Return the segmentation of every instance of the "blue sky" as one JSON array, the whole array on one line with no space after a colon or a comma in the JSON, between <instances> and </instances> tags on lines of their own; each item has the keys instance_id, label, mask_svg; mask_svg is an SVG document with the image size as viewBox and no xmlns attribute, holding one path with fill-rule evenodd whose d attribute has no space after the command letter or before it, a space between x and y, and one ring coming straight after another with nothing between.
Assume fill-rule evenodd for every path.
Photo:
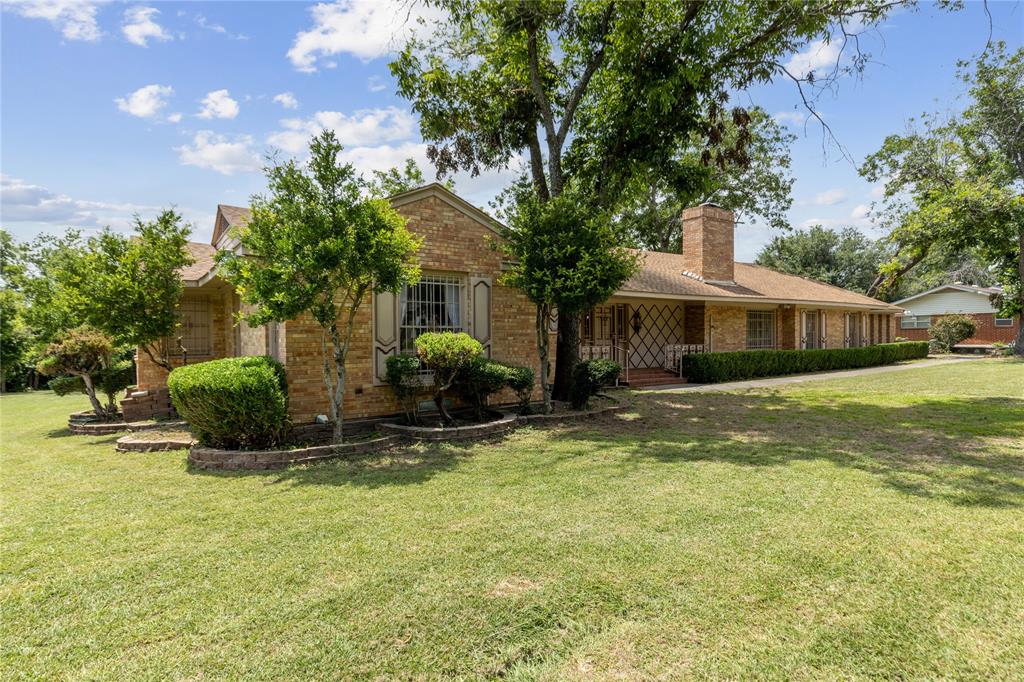
<instances>
[{"instance_id":1,"label":"blue sky","mask_svg":"<svg viewBox=\"0 0 1024 682\"><path fill-rule=\"evenodd\" d=\"M132 213L151 216L161 207L175 204L195 226L194 240L209 239L216 203L246 204L250 195L263 189L262 156L274 148L285 154L300 152L309 136L325 126L337 129L349 156L361 169L386 168L414 156L432 176L409 104L397 96L386 64L396 31L409 29L383 1L357 0L335 4L221 2L133 3L48 1L5 3L1 14L2 86L0 93L0 162L2 173L2 225L22 239L72 226L127 229ZM988 20L981 4L968 2L966 10L951 15L924 4L915 12L901 12L864 36L865 49L875 58L862 79L846 78L817 101L821 112L856 163L878 147L887 134L904 130L906 120L925 111L956 110L962 86L955 78L956 62L982 51L988 36ZM739 103L760 105L786 123L799 138L793 147L794 205L789 217L794 227L819 222L833 227L851 224L876 237L866 212L879 190L859 178L854 164L833 147L823 150L823 132L815 123L804 124L793 84L781 81L740 94ZM990 2L995 36L1016 48L1024 42L1024 9L1019 2ZM456 177L456 191L482 207L515 173L489 172L478 178ZM744 225L737 230L737 259L749 259L775 234L762 226ZM793 58L807 65L828 61L829 48L815 45Z\"/></svg>"}]
</instances>

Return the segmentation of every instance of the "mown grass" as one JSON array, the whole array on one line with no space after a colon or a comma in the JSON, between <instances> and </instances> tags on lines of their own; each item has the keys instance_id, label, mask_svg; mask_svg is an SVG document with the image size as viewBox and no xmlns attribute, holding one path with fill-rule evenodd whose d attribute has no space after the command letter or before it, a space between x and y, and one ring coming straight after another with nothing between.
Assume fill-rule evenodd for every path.
<instances>
[{"instance_id":1,"label":"mown grass","mask_svg":"<svg viewBox=\"0 0 1024 682\"><path fill-rule=\"evenodd\" d=\"M211 474L187 470L184 452L117 454L110 439L70 436L62 424L79 403L45 393L3 397L0 678L466 678L557 679L646 678L1021 678L1024 668L1024 362L987 360L729 394L647 393L635 397L628 413L577 426L523 430L499 443L411 448L395 455L256 474Z\"/></svg>"}]
</instances>

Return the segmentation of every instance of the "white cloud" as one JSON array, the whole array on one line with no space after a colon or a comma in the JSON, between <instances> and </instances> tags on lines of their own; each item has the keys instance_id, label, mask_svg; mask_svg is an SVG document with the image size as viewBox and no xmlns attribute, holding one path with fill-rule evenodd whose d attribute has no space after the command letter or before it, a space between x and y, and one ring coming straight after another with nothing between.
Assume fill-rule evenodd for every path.
<instances>
[{"instance_id":1,"label":"white cloud","mask_svg":"<svg viewBox=\"0 0 1024 682\"><path fill-rule=\"evenodd\" d=\"M299 105L297 100L291 92L286 92L275 95L272 100L287 109L297 109Z\"/></svg>"},{"instance_id":2,"label":"white cloud","mask_svg":"<svg viewBox=\"0 0 1024 682\"><path fill-rule=\"evenodd\" d=\"M880 199L884 197L886 185L890 179L887 176L878 183L873 186L870 191L870 196L875 199Z\"/></svg>"},{"instance_id":3,"label":"white cloud","mask_svg":"<svg viewBox=\"0 0 1024 682\"><path fill-rule=\"evenodd\" d=\"M231 98L228 89L223 89L215 91L210 91L202 101L202 108L198 114L198 117L208 119L212 118L231 119L235 118L239 112L239 107L237 101Z\"/></svg>"},{"instance_id":4,"label":"white cloud","mask_svg":"<svg viewBox=\"0 0 1024 682\"><path fill-rule=\"evenodd\" d=\"M335 3L319 3L311 9L314 25L310 30L299 32L287 54L295 68L304 72L316 72L319 59L346 52L365 61L385 55L440 16L440 9L404 0L341 0ZM326 61L323 66L332 68Z\"/></svg>"},{"instance_id":5,"label":"white cloud","mask_svg":"<svg viewBox=\"0 0 1024 682\"><path fill-rule=\"evenodd\" d=\"M368 80L368 87L369 91L373 92L377 92L385 90L387 86L383 81L380 76L373 75Z\"/></svg>"},{"instance_id":6,"label":"white cloud","mask_svg":"<svg viewBox=\"0 0 1024 682\"><path fill-rule=\"evenodd\" d=\"M203 29L223 35L234 40L248 40L248 36L241 34L235 34L228 31L223 25L209 21L203 14L197 14L194 18L195 23ZM183 16L185 12L179 12L178 15Z\"/></svg>"},{"instance_id":7,"label":"white cloud","mask_svg":"<svg viewBox=\"0 0 1024 682\"><path fill-rule=\"evenodd\" d=\"M171 114L167 118L168 122L175 123L179 123L182 119L182 115L179 111Z\"/></svg>"},{"instance_id":8,"label":"white cloud","mask_svg":"<svg viewBox=\"0 0 1024 682\"><path fill-rule=\"evenodd\" d=\"M135 204L78 200L64 194L56 193L45 187L29 183L21 179L0 174L0 219L6 224L25 223L63 228L68 227L95 228L108 225L116 229L128 229L134 214L155 211L158 207ZM28 234L37 234L39 230L30 230Z\"/></svg>"},{"instance_id":9,"label":"white cloud","mask_svg":"<svg viewBox=\"0 0 1024 682\"><path fill-rule=\"evenodd\" d=\"M127 9L124 13L124 21L122 25L122 32L127 40L136 45L147 47L147 41L151 39L162 41L172 40L172 36L153 19L161 13L156 8L143 6L135 6Z\"/></svg>"},{"instance_id":10,"label":"white cloud","mask_svg":"<svg viewBox=\"0 0 1024 682\"><path fill-rule=\"evenodd\" d=\"M865 204L860 204L855 206L851 213L851 218L855 220L862 220L868 218L870 211L870 207Z\"/></svg>"},{"instance_id":11,"label":"white cloud","mask_svg":"<svg viewBox=\"0 0 1024 682\"><path fill-rule=\"evenodd\" d=\"M840 55L840 46L834 42L827 42L822 39L811 42L803 51L797 53L785 64L785 68L794 76L800 78L805 77L812 73L816 76L833 68L836 64Z\"/></svg>"},{"instance_id":12,"label":"white cloud","mask_svg":"<svg viewBox=\"0 0 1024 682\"><path fill-rule=\"evenodd\" d=\"M96 20L96 15L99 3L80 0L30 0L32 1L5 4L3 9L9 9L26 18L43 19L49 21L54 28L59 30L65 39L81 41L98 41L102 35Z\"/></svg>"},{"instance_id":13,"label":"white cloud","mask_svg":"<svg viewBox=\"0 0 1024 682\"><path fill-rule=\"evenodd\" d=\"M151 84L138 89L123 98L118 98L114 100L119 110L141 118L155 118L167 104L167 98L171 96L175 90L170 86Z\"/></svg>"},{"instance_id":14,"label":"white cloud","mask_svg":"<svg viewBox=\"0 0 1024 682\"><path fill-rule=\"evenodd\" d=\"M226 175L242 172L254 172L261 170L261 162L252 148L252 138L248 136L240 136L232 140L222 135L218 135L210 131L200 131L195 134L191 144L175 148L182 164L210 169Z\"/></svg>"},{"instance_id":15,"label":"white cloud","mask_svg":"<svg viewBox=\"0 0 1024 682\"><path fill-rule=\"evenodd\" d=\"M812 203L819 206L828 206L841 203L847 199L847 193L841 189L831 189L820 193L815 196Z\"/></svg>"},{"instance_id":16,"label":"white cloud","mask_svg":"<svg viewBox=\"0 0 1024 682\"><path fill-rule=\"evenodd\" d=\"M406 110L395 107L360 110L350 115L334 111L321 111L306 119L293 118L280 121L284 129L270 135L267 140L269 144L292 154L298 154L305 150L311 137L326 129L334 130L342 144L348 147L364 147L411 138L416 132L416 122L412 115Z\"/></svg>"},{"instance_id":17,"label":"white cloud","mask_svg":"<svg viewBox=\"0 0 1024 682\"><path fill-rule=\"evenodd\" d=\"M807 117L804 112L793 110L795 111L786 111L778 112L773 115L773 119L780 124L798 126L803 124Z\"/></svg>"}]
</instances>

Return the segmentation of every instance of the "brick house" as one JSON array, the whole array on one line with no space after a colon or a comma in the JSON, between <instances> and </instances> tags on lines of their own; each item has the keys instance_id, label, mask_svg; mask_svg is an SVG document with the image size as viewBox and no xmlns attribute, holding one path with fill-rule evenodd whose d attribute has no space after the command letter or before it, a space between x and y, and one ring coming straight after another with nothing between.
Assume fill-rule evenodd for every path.
<instances>
[{"instance_id":1,"label":"brick house","mask_svg":"<svg viewBox=\"0 0 1024 682\"><path fill-rule=\"evenodd\" d=\"M956 283L941 286L895 302L896 306L905 309L905 314L899 316L899 335L912 340L928 340L930 326L944 315L961 314L971 317L977 326L975 334L957 347L967 350L991 348L994 342L1012 344L1017 337L1021 323L1019 318L1001 317L991 301L992 296L1000 294L1000 288L974 286Z\"/></svg>"},{"instance_id":2,"label":"brick house","mask_svg":"<svg viewBox=\"0 0 1024 682\"><path fill-rule=\"evenodd\" d=\"M644 252L641 269L611 299L582 316L581 356L615 358L626 367L623 378L635 384L679 382L675 362L681 353L784 348L836 348L886 342L895 338L894 320L899 308L846 290L733 260L733 213L709 204L684 212L683 254ZM400 411L383 379L387 356L412 349L415 336L427 330L464 330L482 342L491 358L537 368L533 305L518 291L501 285L502 257L491 245L498 237L496 221L437 183L394 196L391 204L407 219L408 228L425 240L419 254L422 280L399 294L379 293L370 297L358 313L355 336L349 357L345 404L346 418L374 417ZM236 355L267 354L283 362L287 370L293 419L300 424L328 411L322 375L320 329L309 316L256 328L233 322L240 305L237 295L217 275L213 258L218 249L238 248L231 229L245 224L247 209L221 205L218 209L211 244L189 243L196 262L181 272L186 287L181 303L182 339L189 363ZM165 394L165 372L138 353L138 389L153 395ZM172 359L177 366L186 360L180 353Z\"/></svg>"}]
</instances>

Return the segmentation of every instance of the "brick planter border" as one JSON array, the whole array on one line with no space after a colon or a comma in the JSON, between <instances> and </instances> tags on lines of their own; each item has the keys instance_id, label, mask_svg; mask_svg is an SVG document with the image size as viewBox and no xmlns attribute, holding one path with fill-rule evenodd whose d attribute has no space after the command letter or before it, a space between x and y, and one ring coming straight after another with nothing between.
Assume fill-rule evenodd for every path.
<instances>
[{"instance_id":1,"label":"brick planter border","mask_svg":"<svg viewBox=\"0 0 1024 682\"><path fill-rule=\"evenodd\" d=\"M482 438L501 434L513 428L517 422L517 415L505 412L497 419L486 423L455 427L424 427L403 425L394 423L383 423L378 425L378 429L384 432L400 435L413 440L436 441L446 441Z\"/></svg>"},{"instance_id":2,"label":"brick planter border","mask_svg":"<svg viewBox=\"0 0 1024 682\"><path fill-rule=\"evenodd\" d=\"M69 417L67 427L70 432L77 435L107 435L128 430L128 424L123 421L112 421L108 422L98 421L91 421L85 418L81 417L80 413Z\"/></svg>"},{"instance_id":3,"label":"brick planter border","mask_svg":"<svg viewBox=\"0 0 1024 682\"><path fill-rule=\"evenodd\" d=\"M162 440L147 440L130 435L126 435L118 439L114 448L120 452L153 452L160 451L179 450L189 448L194 442L191 437L181 438L169 438Z\"/></svg>"},{"instance_id":4,"label":"brick planter border","mask_svg":"<svg viewBox=\"0 0 1024 682\"><path fill-rule=\"evenodd\" d=\"M391 435L371 440L345 444L316 446L286 450L262 450L252 451L209 448L195 445L190 448L188 458L189 464L199 469L216 470L261 470L282 468L290 465L316 462L353 455L386 450L400 443L403 439L399 436Z\"/></svg>"}]
</instances>

